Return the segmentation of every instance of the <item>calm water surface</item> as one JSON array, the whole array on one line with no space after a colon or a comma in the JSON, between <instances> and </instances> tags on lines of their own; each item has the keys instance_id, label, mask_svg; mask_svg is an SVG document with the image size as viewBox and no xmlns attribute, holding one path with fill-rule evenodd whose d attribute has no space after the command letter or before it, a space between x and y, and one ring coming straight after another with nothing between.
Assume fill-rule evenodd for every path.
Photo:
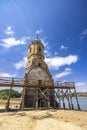
<instances>
[{"instance_id":1,"label":"calm water surface","mask_svg":"<svg viewBox=\"0 0 87 130\"><path fill-rule=\"evenodd\" d=\"M84 97L80 98L82 97L78 98L79 104L80 104L80 108L83 110L87 110L87 98Z\"/></svg>"},{"instance_id":2,"label":"calm water surface","mask_svg":"<svg viewBox=\"0 0 87 130\"><path fill-rule=\"evenodd\" d=\"M80 107L81 110L87 110L87 98L83 97L79 97L78 100ZM77 104L76 98L73 98L72 101L74 109L78 109ZM66 99L64 100L65 102L65 108L68 109L69 109L68 101ZM63 108L63 104L61 103L62 108Z\"/></svg>"}]
</instances>

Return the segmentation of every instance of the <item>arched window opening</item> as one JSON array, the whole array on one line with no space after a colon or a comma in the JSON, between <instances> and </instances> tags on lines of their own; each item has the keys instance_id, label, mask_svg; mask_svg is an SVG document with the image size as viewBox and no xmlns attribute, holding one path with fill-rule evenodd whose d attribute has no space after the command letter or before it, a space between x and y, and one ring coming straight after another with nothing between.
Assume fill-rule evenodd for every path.
<instances>
[{"instance_id":1,"label":"arched window opening","mask_svg":"<svg viewBox=\"0 0 87 130\"><path fill-rule=\"evenodd\" d=\"M41 52L41 47L39 47L39 52Z\"/></svg>"},{"instance_id":2,"label":"arched window opening","mask_svg":"<svg viewBox=\"0 0 87 130\"><path fill-rule=\"evenodd\" d=\"M38 66L41 67L41 63L38 63Z\"/></svg>"}]
</instances>

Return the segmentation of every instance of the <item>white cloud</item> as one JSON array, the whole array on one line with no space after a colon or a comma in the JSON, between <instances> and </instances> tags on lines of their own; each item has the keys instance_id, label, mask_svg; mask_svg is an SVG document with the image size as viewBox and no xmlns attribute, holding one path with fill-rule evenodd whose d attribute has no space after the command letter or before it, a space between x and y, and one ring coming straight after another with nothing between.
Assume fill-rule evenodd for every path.
<instances>
[{"instance_id":1,"label":"white cloud","mask_svg":"<svg viewBox=\"0 0 87 130\"><path fill-rule=\"evenodd\" d=\"M76 63L78 59L78 56L76 55L68 55L70 56L62 57L58 57L58 56L51 58L45 58L45 60L48 65L51 69L59 69L59 67L66 65L71 65L72 63Z\"/></svg>"},{"instance_id":2,"label":"white cloud","mask_svg":"<svg viewBox=\"0 0 87 130\"><path fill-rule=\"evenodd\" d=\"M38 31L37 29L36 34L39 34L43 32L43 30L41 29L39 30Z\"/></svg>"},{"instance_id":3,"label":"white cloud","mask_svg":"<svg viewBox=\"0 0 87 130\"><path fill-rule=\"evenodd\" d=\"M60 79L58 78L64 77L71 74L72 70L70 68L66 68L63 72L60 73L55 75L54 78L56 79Z\"/></svg>"},{"instance_id":4,"label":"white cloud","mask_svg":"<svg viewBox=\"0 0 87 130\"><path fill-rule=\"evenodd\" d=\"M48 50L44 50L44 53L47 54L50 52Z\"/></svg>"},{"instance_id":5,"label":"white cloud","mask_svg":"<svg viewBox=\"0 0 87 130\"><path fill-rule=\"evenodd\" d=\"M14 67L18 70L22 68L26 67L27 61L27 57L23 57L23 59L17 63L14 64Z\"/></svg>"},{"instance_id":6,"label":"white cloud","mask_svg":"<svg viewBox=\"0 0 87 130\"><path fill-rule=\"evenodd\" d=\"M16 32L13 31L12 26L8 26L6 30L5 29L5 34L10 35L10 37L4 38L0 40L0 46L2 46L6 48L8 48L19 45L23 45L26 44L28 39L30 39L30 37L27 37L25 36L19 39L17 39L14 37L11 36Z\"/></svg>"},{"instance_id":7,"label":"white cloud","mask_svg":"<svg viewBox=\"0 0 87 130\"><path fill-rule=\"evenodd\" d=\"M1 39L1 43L2 42L0 45L4 47L8 48L19 45L23 45L27 43L26 40L30 39L30 37L22 37L22 38L18 40L13 37L11 37L9 38Z\"/></svg>"},{"instance_id":8,"label":"white cloud","mask_svg":"<svg viewBox=\"0 0 87 130\"><path fill-rule=\"evenodd\" d=\"M84 29L81 33L81 35L85 35L83 36L87 35L87 29Z\"/></svg>"},{"instance_id":9,"label":"white cloud","mask_svg":"<svg viewBox=\"0 0 87 130\"><path fill-rule=\"evenodd\" d=\"M76 89L79 93L80 92L87 92L87 82L77 82L75 83Z\"/></svg>"},{"instance_id":10,"label":"white cloud","mask_svg":"<svg viewBox=\"0 0 87 130\"><path fill-rule=\"evenodd\" d=\"M60 49L62 50L66 49L65 50L68 48L63 45L61 45Z\"/></svg>"},{"instance_id":11,"label":"white cloud","mask_svg":"<svg viewBox=\"0 0 87 130\"><path fill-rule=\"evenodd\" d=\"M46 48L44 51L45 57L49 57L53 54L50 53L52 52L48 50Z\"/></svg>"},{"instance_id":12,"label":"white cloud","mask_svg":"<svg viewBox=\"0 0 87 130\"><path fill-rule=\"evenodd\" d=\"M54 54L55 56L58 55L58 52L55 52Z\"/></svg>"},{"instance_id":13,"label":"white cloud","mask_svg":"<svg viewBox=\"0 0 87 130\"><path fill-rule=\"evenodd\" d=\"M12 28L11 26L8 26L5 31L5 34L9 35L13 35L15 33Z\"/></svg>"},{"instance_id":14,"label":"white cloud","mask_svg":"<svg viewBox=\"0 0 87 130\"><path fill-rule=\"evenodd\" d=\"M87 29L85 29L81 32L80 36L80 40L82 40L87 37Z\"/></svg>"},{"instance_id":15,"label":"white cloud","mask_svg":"<svg viewBox=\"0 0 87 130\"><path fill-rule=\"evenodd\" d=\"M74 85L77 87L87 87L87 83L85 82L78 82Z\"/></svg>"},{"instance_id":16,"label":"white cloud","mask_svg":"<svg viewBox=\"0 0 87 130\"><path fill-rule=\"evenodd\" d=\"M46 57L48 57L50 55L49 51L45 49L44 52Z\"/></svg>"},{"instance_id":17,"label":"white cloud","mask_svg":"<svg viewBox=\"0 0 87 130\"><path fill-rule=\"evenodd\" d=\"M0 73L0 77L16 77L17 75L16 74L4 73Z\"/></svg>"}]
</instances>

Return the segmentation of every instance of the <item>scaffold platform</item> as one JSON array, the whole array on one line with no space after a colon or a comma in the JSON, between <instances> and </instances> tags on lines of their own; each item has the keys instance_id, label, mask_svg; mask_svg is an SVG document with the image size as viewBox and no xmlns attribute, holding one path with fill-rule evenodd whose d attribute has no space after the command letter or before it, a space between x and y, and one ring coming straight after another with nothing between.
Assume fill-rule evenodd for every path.
<instances>
[{"instance_id":1,"label":"scaffold platform","mask_svg":"<svg viewBox=\"0 0 87 130\"><path fill-rule=\"evenodd\" d=\"M33 109L38 109L42 107L40 106L39 108L38 104L38 100L44 99L46 105L44 105L44 108L49 109L50 109L50 104L51 102L49 96L50 96L49 93L52 89L56 102L57 102L57 105L54 101L54 104L53 109L66 109L66 103L65 103L67 100L68 108L68 109L72 110L76 108L74 108L73 98L75 98L77 105L77 109L80 110L80 106L78 100L76 91L75 84L74 82L66 82L56 81L52 84L51 84L48 82L44 82L40 84L37 82L31 81L27 81L23 78L19 78L5 77L0 77L0 87L9 87L9 94L6 104L5 110L7 111L9 110L9 106L10 102L11 92L13 88L19 88L17 87L23 88L22 94L22 98L20 108L20 110L24 110L24 103L25 89L28 88L33 89L34 94L35 98L35 104ZM39 96L38 94L39 92Z\"/></svg>"}]
</instances>

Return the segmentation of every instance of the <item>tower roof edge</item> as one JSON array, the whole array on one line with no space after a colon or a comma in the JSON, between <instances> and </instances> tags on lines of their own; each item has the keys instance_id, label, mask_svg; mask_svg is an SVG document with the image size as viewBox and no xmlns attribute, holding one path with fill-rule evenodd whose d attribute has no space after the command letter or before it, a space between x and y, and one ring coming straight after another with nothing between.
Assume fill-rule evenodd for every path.
<instances>
[{"instance_id":1,"label":"tower roof edge","mask_svg":"<svg viewBox=\"0 0 87 130\"><path fill-rule=\"evenodd\" d=\"M42 40L36 39L32 41L31 40L29 47L33 44L41 44L43 47L44 49L44 46L42 42L40 41Z\"/></svg>"}]
</instances>

